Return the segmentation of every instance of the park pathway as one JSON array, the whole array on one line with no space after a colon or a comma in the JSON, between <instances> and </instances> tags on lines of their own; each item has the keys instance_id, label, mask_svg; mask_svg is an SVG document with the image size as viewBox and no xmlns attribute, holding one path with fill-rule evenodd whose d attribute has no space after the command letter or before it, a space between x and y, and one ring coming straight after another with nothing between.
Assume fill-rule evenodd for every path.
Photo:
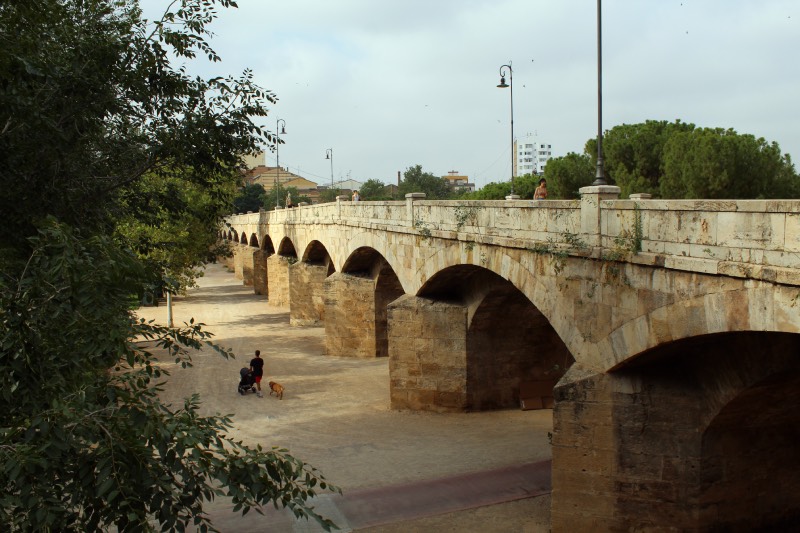
<instances>
[{"instance_id":1,"label":"park pathway","mask_svg":"<svg viewBox=\"0 0 800 533\"><path fill-rule=\"evenodd\" d=\"M209 265L198 287L173 300L173 315L176 325L194 318L215 334L214 341L237 352L237 360L225 360L209 349L194 355L194 367L182 370L165 359L162 364L172 372L163 394L165 401L178 402L195 392L201 395L204 413L233 414L234 436L248 444L289 448L291 454L318 468L329 481L343 489L343 495L323 494L314 502L320 512L335 521L342 531L385 533L417 531L536 532L549 530L550 448L547 435L552 429L552 412L511 410L489 412L444 414L394 411L389 408L389 380L387 359L364 360L325 356L324 327L290 327L288 309L271 307L263 296L255 295L220 264ZM286 510L265 509L265 515L252 512L245 516L232 512L225 501L216 501L208 508L216 526L224 532L321 532L316 523L294 521ZM283 401L272 396L238 395L239 368L247 365L255 349L261 350L266 362L266 380L277 380L287 388ZM140 315L166 324L167 308L163 305L140 309Z\"/></svg>"}]
</instances>

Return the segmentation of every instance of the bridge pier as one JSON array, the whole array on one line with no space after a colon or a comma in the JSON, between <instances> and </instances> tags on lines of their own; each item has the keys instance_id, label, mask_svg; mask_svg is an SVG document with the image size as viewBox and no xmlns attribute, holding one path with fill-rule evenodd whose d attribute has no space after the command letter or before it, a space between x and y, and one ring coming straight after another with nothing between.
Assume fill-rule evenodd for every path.
<instances>
[{"instance_id":1,"label":"bridge pier","mask_svg":"<svg viewBox=\"0 0 800 533\"><path fill-rule=\"evenodd\" d=\"M709 336L679 342L647 355L638 364L609 373L594 373L574 365L557 386L554 419L551 521L553 531L581 531L595 529L620 531L664 528L668 524L675 531L704 531L716 528L727 531L788 530L800 522L800 459L795 450L800 434L800 417L795 406L800 398L800 340L796 335L748 333Z\"/></svg>"},{"instance_id":2,"label":"bridge pier","mask_svg":"<svg viewBox=\"0 0 800 533\"><path fill-rule=\"evenodd\" d=\"M256 294L268 296L268 271L267 262L270 255L266 250L259 249L253 252L253 287Z\"/></svg>"},{"instance_id":3,"label":"bridge pier","mask_svg":"<svg viewBox=\"0 0 800 533\"><path fill-rule=\"evenodd\" d=\"M325 317L324 292L324 284L328 274L329 264L318 264L302 261L289 266L288 271L290 319L290 325L297 326L317 325L324 321Z\"/></svg>"},{"instance_id":4,"label":"bridge pier","mask_svg":"<svg viewBox=\"0 0 800 533\"><path fill-rule=\"evenodd\" d=\"M427 410L440 412L463 411L467 409L467 358L466 339L467 307L462 304L440 302L424 298L406 295L388 305L388 324L391 408L396 409Z\"/></svg>"},{"instance_id":5,"label":"bridge pier","mask_svg":"<svg viewBox=\"0 0 800 533\"><path fill-rule=\"evenodd\" d=\"M244 256L246 251L249 247L248 245L240 243L236 243L233 247L233 266L234 276L238 279L243 280Z\"/></svg>"},{"instance_id":6,"label":"bridge pier","mask_svg":"<svg viewBox=\"0 0 800 533\"><path fill-rule=\"evenodd\" d=\"M243 247L241 252L242 274L242 281L245 286L254 286L254 266L256 249L249 245L242 245Z\"/></svg>"},{"instance_id":7,"label":"bridge pier","mask_svg":"<svg viewBox=\"0 0 800 533\"><path fill-rule=\"evenodd\" d=\"M325 338L327 355L364 358L376 357L376 328L375 285L372 278L340 273L335 273L326 279L324 284L325 302Z\"/></svg>"},{"instance_id":8,"label":"bridge pier","mask_svg":"<svg viewBox=\"0 0 800 533\"><path fill-rule=\"evenodd\" d=\"M276 307L288 307L290 303L289 294L289 275L290 261L296 258L277 254L273 254L267 258L269 304Z\"/></svg>"}]
</instances>

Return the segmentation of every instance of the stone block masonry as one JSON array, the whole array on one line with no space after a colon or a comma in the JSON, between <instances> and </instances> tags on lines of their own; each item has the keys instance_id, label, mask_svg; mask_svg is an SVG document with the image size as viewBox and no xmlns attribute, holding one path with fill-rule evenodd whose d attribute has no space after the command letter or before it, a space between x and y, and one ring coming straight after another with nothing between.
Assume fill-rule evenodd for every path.
<instances>
[{"instance_id":1,"label":"stone block masonry","mask_svg":"<svg viewBox=\"0 0 800 533\"><path fill-rule=\"evenodd\" d=\"M375 282L367 277L336 273L326 279L324 284L325 330L326 354L334 356L368 358L376 357L376 349L375 322L376 318L375 301Z\"/></svg>"},{"instance_id":2,"label":"stone block masonry","mask_svg":"<svg viewBox=\"0 0 800 533\"><path fill-rule=\"evenodd\" d=\"M467 310L465 305L444 303L411 296L403 296L389 305L389 349L391 384L391 405L393 409L406 409L440 411L463 411L467 408L466 375L466 332Z\"/></svg>"}]
</instances>

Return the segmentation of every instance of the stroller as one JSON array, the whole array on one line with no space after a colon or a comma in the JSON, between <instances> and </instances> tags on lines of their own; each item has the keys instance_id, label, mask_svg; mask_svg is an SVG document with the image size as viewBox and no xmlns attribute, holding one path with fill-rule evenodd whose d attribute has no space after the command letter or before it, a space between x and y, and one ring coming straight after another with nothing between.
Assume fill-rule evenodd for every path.
<instances>
[{"instance_id":1,"label":"stroller","mask_svg":"<svg viewBox=\"0 0 800 533\"><path fill-rule=\"evenodd\" d=\"M240 370L240 381L238 385L238 392L243 395L249 392L256 392L255 377L249 368L245 367Z\"/></svg>"}]
</instances>

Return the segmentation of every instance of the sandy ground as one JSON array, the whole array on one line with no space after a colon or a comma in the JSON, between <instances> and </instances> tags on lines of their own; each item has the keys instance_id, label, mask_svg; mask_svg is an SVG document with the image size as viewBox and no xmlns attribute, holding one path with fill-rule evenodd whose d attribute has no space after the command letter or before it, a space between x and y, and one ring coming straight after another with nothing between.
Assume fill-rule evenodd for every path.
<instances>
[{"instance_id":1,"label":"sandy ground","mask_svg":"<svg viewBox=\"0 0 800 533\"><path fill-rule=\"evenodd\" d=\"M324 327L290 327L288 309L271 307L263 296L256 295L221 265L209 265L197 288L173 300L173 318L176 325L194 318L215 334L216 342L237 352L237 360L226 360L210 349L194 355L194 367L185 370L167 362L163 364L173 372L162 396L168 401L178 402L195 392L200 394L206 414L220 413L233 415L236 437L248 444L289 448L291 454L317 467L327 479L345 491L393 485L550 459L547 433L552 430L552 411L509 410L478 413L449 414L391 411L389 404L388 359L367 360L325 356ZM427 532L536 532L549 530L549 495L358 530L374 533ZM222 531L320 531L314 524L277 521L274 511L264 516L252 513L244 517L232 513L225 502L214 502L209 508L215 523ZM260 349L265 360L265 379L281 382L286 389L283 401L268 395L238 395L239 368L247 365L255 349ZM167 323L167 306L141 308L139 315ZM339 523L344 531L353 531L345 524Z\"/></svg>"}]
</instances>

